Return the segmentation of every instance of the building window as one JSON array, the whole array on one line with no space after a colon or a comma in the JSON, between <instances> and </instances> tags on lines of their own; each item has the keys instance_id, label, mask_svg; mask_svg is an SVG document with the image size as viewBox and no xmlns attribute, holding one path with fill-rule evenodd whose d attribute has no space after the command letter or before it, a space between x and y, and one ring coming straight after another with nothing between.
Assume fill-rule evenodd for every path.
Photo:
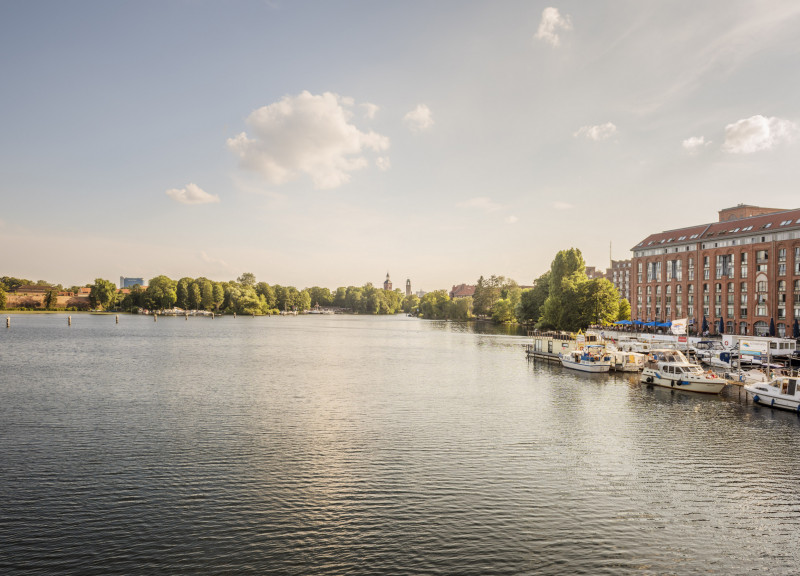
<instances>
[{"instance_id":1,"label":"building window","mask_svg":"<svg viewBox=\"0 0 800 576\"><path fill-rule=\"evenodd\" d=\"M785 276L786 274L786 264L785 262L783 263L779 263L778 266L778 275L781 276Z\"/></svg>"},{"instance_id":2,"label":"building window","mask_svg":"<svg viewBox=\"0 0 800 576\"><path fill-rule=\"evenodd\" d=\"M778 261L781 262L785 262L786 260L786 248L782 248L778 250Z\"/></svg>"},{"instance_id":3,"label":"building window","mask_svg":"<svg viewBox=\"0 0 800 576\"><path fill-rule=\"evenodd\" d=\"M795 265L795 273L796 275L800 275L800 247L795 247L794 261Z\"/></svg>"},{"instance_id":4,"label":"building window","mask_svg":"<svg viewBox=\"0 0 800 576\"><path fill-rule=\"evenodd\" d=\"M768 291L767 290L767 282L765 281L760 281L756 282L756 291L760 293Z\"/></svg>"},{"instance_id":5,"label":"building window","mask_svg":"<svg viewBox=\"0 0 800 576\"><path fill-rule=\"evenodd\" d=\"M766 306L760 305L756 307L756 316L763 317L767 315L766 310Z\"/></svg>"},{"instance_id":6,"label":"building window","mask_svg":"<svg viewBox=\"0 0 800 576\"><path fill-rule=\"evenodd\" d=\"M745 282L741 282L740 285L740 292L745 293L747 292L747 283Z\"/></svg>"}]
</instances>

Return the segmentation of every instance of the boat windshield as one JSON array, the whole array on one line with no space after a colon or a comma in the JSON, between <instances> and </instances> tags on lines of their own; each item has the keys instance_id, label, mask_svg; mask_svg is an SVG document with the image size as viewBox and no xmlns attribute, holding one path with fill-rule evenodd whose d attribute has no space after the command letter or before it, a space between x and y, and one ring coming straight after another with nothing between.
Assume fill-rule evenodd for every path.
<instances>
[{"instance_id":1,"label":"boat windshield","mask_svg":"<svg viewBox=\"0 0 800 576\"><path fill-rule=\"evenodd\" d=\"M660 362L683 364L687 364L688 362L685 356L679 350L666 349L652 350L650 354L650 359Z\"/></svg>"}]
</instances>

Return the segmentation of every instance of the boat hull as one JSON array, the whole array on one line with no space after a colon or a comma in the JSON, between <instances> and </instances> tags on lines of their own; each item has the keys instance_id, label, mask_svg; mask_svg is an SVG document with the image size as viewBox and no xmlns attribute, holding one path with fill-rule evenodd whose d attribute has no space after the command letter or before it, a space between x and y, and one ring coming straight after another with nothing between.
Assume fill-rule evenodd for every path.
<instances>
[{"instance_id":1,"label":"boat hull","mask_svg":"<svg viewBox=\"0 0 800 576\"><path fill-rule=\"evenodd\" d=\"M796 394L791 395L782 393L779 389L772 386L762 384L744 385L745 392L750 396L754 403L774 408L800 413L800 397Z\"/></svg>"},{"instance_id":2,"label":"boat hull","mask_svg":"<svg viewBox=\"0 0 800 576\"><path fill-rule=\"evenodd\" d=\"M699 379L695 377L678 377L675 375L663 374L658 370L649 368L645 368L641 375L641 382L647 384L669 388L700 393L713 394L719 394L726 385L726 381L720 378L706 379Z\"/></svg>"},{"instance_id":3,"label":"boat hull","mask_svg":"<svg viewBox=\"0 0 800 576\"><path fill-rule=\"evenodd\" d=\"M584 372L595 373L606 373L610 371L611 365L610 361L602 361L587 363L575 362L567 358L561 357L561 362L563 367Z\"/></svg>"}]
</instances>

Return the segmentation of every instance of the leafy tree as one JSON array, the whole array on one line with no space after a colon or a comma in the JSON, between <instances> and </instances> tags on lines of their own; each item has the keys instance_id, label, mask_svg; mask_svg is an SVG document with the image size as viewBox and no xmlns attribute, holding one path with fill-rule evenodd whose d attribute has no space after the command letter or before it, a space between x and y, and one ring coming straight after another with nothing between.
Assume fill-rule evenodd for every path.
<instances>
[{"instance_id":1,"label":"leafy tree","mask_svg":"<svg viewBox=\"0 0 800 576\"><path fill-rule=\"evenodd\" d=\"M338 287L333 299L334 306L342 308L348 307L347 306L346 298L347 294L347 288L343 287Z\"/></svg>"},{"instance_id":2,"label":"leafy tree","mask_svg":"<svg viewBox=\"0 0 800 576\"><path fill-rule=\"evenodd\" d=\"M177 295L176 290L177 286L177 282L163 275L160 275L150 280L147 290L147 300L148 306L152 309L167 309L172 307L175 303L177 299Z\"/></svg>"},{"instance_id":3,"label":"leafy tree","mask_svg":"<svg viewBox=\"0 0 800 576\"><path fill-rule=\"evenodd\" d=\"M11 277L5 276L0 279L0 284L2 284L1 288L6 292L12 292L21 286L33 284L30 280Z\"/></svg>"},{"instance_id":4,"label":"leafy tree","mask_svg":"<svg viewBox=\"0 0 800 576\"><path fill-rule=\"evenodd\" d=\"M617 316L617 320L631 320L631 307L629 301L626 299L622 299L619 303L619 308Z\"/></svg>"},{"instance_id":5,"label":"leafy tree","mask_svg":"<svg viewBox=\"0 0 800 576\"><path fill-rule=\"evenodd\" d=\"M205 279L199 280L198 279L201 293L200 305L203 310L210 310L214 307L213 284L210 280L203 278Z\"/></svg>"},{"instance_id":6,"label":"leafy tree","mask_svg":"<svg viewBox=\"0 0 800 576\"><path fill-rule=\"evenodd\" d=\"M213 283L213 304L217 312L224 301L225 295L223 285L219 283Z\"/></svg>"},{"instance_id":7,"label":"leafy tree","mask_svg":"<svg viewBox=\"0 0 800 576\"><path fill-rule=\"evenodd\" d=\"M57 306L58 290L53 289L49 290L45 296L44 302L46 309L55 309Z\"/></svg>"},{"instance_id":8,"label":"leafy tree","mask_svg":"<svg viewBox=\"0 0 800 576\"><path fill-rule=\"evenodd\" d=\"M402 304L402 310L406 313L413 313L418 308L420 301L419 297L414 294L410 294L403 299Z\"/></svg>"},{"instance_id":9,"label":"leafy tree","mask_svg":"<svg viewBox=\"0 0 800 576\"><path fill-rule=\"evenodd\" d=\"M473 305L473 301L472 297L465 297L449 301L446 311L447 318L455 320L467 320L472 317Z\"/></svg>"},{"instance_id":10,"label":"leafy tree","mask_svg":"<svg viewBox=\"0 0 800 576\"><path fill-rule=\"evenodd\" d=\"M276 294L275 289L265 282L259 282L255 287L256 291L259 296L263 296L265 303L269 309L276 308Z\"/></svg>"},{"instance_id":11,"label":"leafy tree","mask_svg":"<svg viewBox=\"0 0 800 576\"><path fill-rule=\"evenodd\" d=\"M315 286L309 289L308 289L311 299L312 305L329 306L333 304L334 296L328 288Z\"/></svg>"},{"instance_id":12,"label":"leafy tree","mask_svg":"<svg viewBox=\"0 0 800 576\"><path fill-rule=\"evenodd\" d=\"M5 309L6 304L7 300L6 297L6 293L1 284L0 286L0 309Z\"/></svg>"},{"instance_id":13,"label":"leafy tree","mask_svg":"<svg viewBox=\"0 0 800 576\"><path fill-rule=\"evenodd\" d=\"M255 275L249 272L246 272L237 278L238 283L244 286L253 287L256 283L256 279Z\"/></svg>"},{"instance_id":14,"label":"leafy tree","mask_svg":"<svg viewBox=\"0 0 800 576\"><path fill-rule=\"evenodd\" d=\"M595 324L606 324L614 322L617 318L619 309L619 294L613 283L605 278L596 278L582 283L579 288L579 295L581 314L580 328Z\"/></svg>"},{"instance_id":15,"label":"leafy tree","mask_svg":"<svg viewBox=\"0 0 800 576\"><path fill-rule=\"evenodd\" d=\"M189 300L189 287L195 281L191 278L185 277L178 281L176 289L176 306L183 309L189 309L191 308Z\"/></svg>"},{"instance_id":16,"label":"leafy tree","mask_svg":"<svg viewBox=\"0 0 800 576\"><path fill-rule=\"evenodd\" d=\"M442 319L446 318L446 306L450 301L448 293L444 290L436 290L425 294L420 301L420 310L423 317L429 319Z\"/></svg>"},{"instance_id":17,"label":"leafy tree","mask_svg":"<svg viewBox=\"0 0 800 576\"><path fill-rule=\"evenodd\" d=\"M89 298L91 305L96 308L99 307L107 309L112 302L115 303L117 291L115 284L107 280L96 278L94 283L91 287Z\"/></svg>"},{"instance_id":18,"label":"leafy tree","mask_svg":"<svg viewBox=\"0 0 800 576\"><path fill-rule=\"evenodd\" d=\"M542 308L541 327L562 330L576 330L581 327L582 315L580 310L579 295L578 291L580 284L587 281L585 270L585 262L579 249L572 248L558 252L551 264L549 283L549 292Z\"/></svg>"},{"instance_id":19,"label":"leafy tree","mask_svg":"<svg viewBox=\"0 0 800 576\"><path fill-rule=\"evenodd\" d=\"M501 298L494 303L492 315L492 320L498 323L511 322L515 320L514 311L515 308L513 302L508 298Z\"/></svg>"},{"instance_id":20,"label":"leafy tree","mask_svg":"<svg viewBox=\"0 0 800 576\"><path fill-rule=\"evenodd\" d=\"M517 307L516 314L519 321L525 323L537 323L541 316L542 307L549 293L549 284L550 272L548 271L534 281L534 287L526 290L523 290L520 297L520 301Z\"/></svg>"},{"instance_id":21,"label":"leafy tree","mask_svg":"<svg viewBox=\"0 0 800 576\"><path fill-rule=\"evenodd\" d=\"M201 291L197 283L193 281L193 283L189 285L187 305L188 309L197 310L201 307Z\"/></svg>"}]
</instances>

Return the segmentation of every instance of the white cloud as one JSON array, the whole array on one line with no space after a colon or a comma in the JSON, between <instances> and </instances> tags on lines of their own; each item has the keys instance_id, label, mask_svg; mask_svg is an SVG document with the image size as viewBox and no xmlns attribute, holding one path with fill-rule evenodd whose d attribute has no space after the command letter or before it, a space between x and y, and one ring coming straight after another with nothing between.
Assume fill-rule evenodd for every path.
<instances>
[{"instance_id":1,"label":"white cloud","mask_svg":"<svg viewBox=\"0 0 800 576\"><path fill-rule=\"evenodd\" d=\"M602 125L584 126L574 133L575 138L584 137L589 140L600 141L607 140L615 134L617 130L616 126L612 122L608 122Z\"/></svg>"},{"instance_id":2,"label":"white cloud","mask_svg":"<svg viewBox=\"0 0 800 576\"><path fill-rule=\"evenodd\" d=\"M387 157L378 157L375 162L377 167L381 170L384 171L388 170L391 166L391 160Z\"/></svg>"},{"instance_id":3,"label":"white cloud","mask_svg":"<svg viewBox=\"0 0 800 576\"><path fill-rule=\"evenodd\" d=\"M185 188L177 189L170 189L166 191L166 194L178 202L185 204L194 204L215 203L220 201L218 196L207 193L194 183L188 183Z\"/></svg>"},{"instance_id":4,"label":"white cloud","mask_svg":"<svg viewBox=\"0 0 800 576\"><path fill-rule=\"evenodd\" d=\"M226 262L220 259L214 258L208 255L205 251L201 251L200 256L203 261L204 262L209 264L220 265L224 267L228 266Z\"/></svg>"},{"instance_id":5,"label":"white cloud","mask_svg":"<svg viewBox=\"0 0 800 576\"><path fill-rule=\"evenodd\" d=\"M541 20L535 38L546 42L555 47L560 46L560 39L558 35L558 30L568 31L572 30L571 16L567 15L562 17L557 8L551 7L546 7L543 12Z\"/></svg>"},{"instance_id":6,"label":"white cloud","mask_svg":"<svg viewBox=\"0 0 800 576\"><path fill-rule=\"evenodd\" d=\"M301 174L309 175L316 189L329 189L336 188L348 182L352 173L369 165L362 153L366 150L383 151L389 149L389 138L373 132L364 133L351 123L353 100L327 92L317 96L305 91L295 97L287 96L280 101L255 110L246 118L253 137L244 132L227 141L228 147L240 157L242 167L261 173L271 185L280 185L295 179Z\"/></svg>"},{"instance_id":7,"label":"white cloud","mask_svg":"<svg viewBox=\"0 0 800 576\"><path fill-rule=\"evenodd\" d=\"M783 143L791 142L797 130L797 126L793 122L775 117L767 118L759 114L746 119L742 119L725 127L725 141L722 146L723 151L738 154L748 154L763 150L769 150Z\"/></svg>"},{"instance_id":8,"label":"white cloud","mask_svg":"<svg viewBox=\"0 0 800 576\"><path fill-rule=\"evenodd\" d=\"M483 210L486 212L492 212L497 211L503 208L503 206L494 202L489 197L476 197L458 204L459 207Z\"/></svg>"},{"instance_id":9,"label":"white cloud","mask_svg":"<svg viewBox=\"0 0 800 576\"><path fill-rule=\"evenodd\" d=\"M559 210L568 210L573 208L573 205L565 202L559 201L554 201L551 205L554 209Z\"/></svg>"},{"instance_id":10,"label":"white cloud","mask_svg":"<svg viewBox=\"0 0 800 576\"><path fill-rule=\"evenodd\" d=\"M364 103L360 105L364 110L364 117L368 119L373 119L376 115L380 107L372 103Z\"/></svg>"},{"instance_id":11,"label":"white cloud","mask_svg":"<svg viewBox=\"0 0 800 576\"><path fill-rule=\"evenodd\" d=\"M517 216L511 215L506 217L505 221L510 224L514 224L518 222L519 218Z\"/></svg>"},{"instance_id":12,"label":"white cloud","mask_svg":"<svg viewBox=\"0 0 800 576\"><path fill-rule=\"evenodd\" d=\"M416 132L427 131L434 123L431 110L424 104L419 104L416 108L405 115L404 119L411 131Z\"/></svg>"},{"instance_id":13,"label":"white cloud","mask_svg":"<svg viewBox=\"0 0 800 576\"><path fill-rule=\"evenodd\" d=\"M703 136L697 137L693 137L695 136L689 138L682 141L682 147L691 153L695 153L705 147L709 146L712 142L710 141L706 142Z\"/></svg>"}]
</instances>

